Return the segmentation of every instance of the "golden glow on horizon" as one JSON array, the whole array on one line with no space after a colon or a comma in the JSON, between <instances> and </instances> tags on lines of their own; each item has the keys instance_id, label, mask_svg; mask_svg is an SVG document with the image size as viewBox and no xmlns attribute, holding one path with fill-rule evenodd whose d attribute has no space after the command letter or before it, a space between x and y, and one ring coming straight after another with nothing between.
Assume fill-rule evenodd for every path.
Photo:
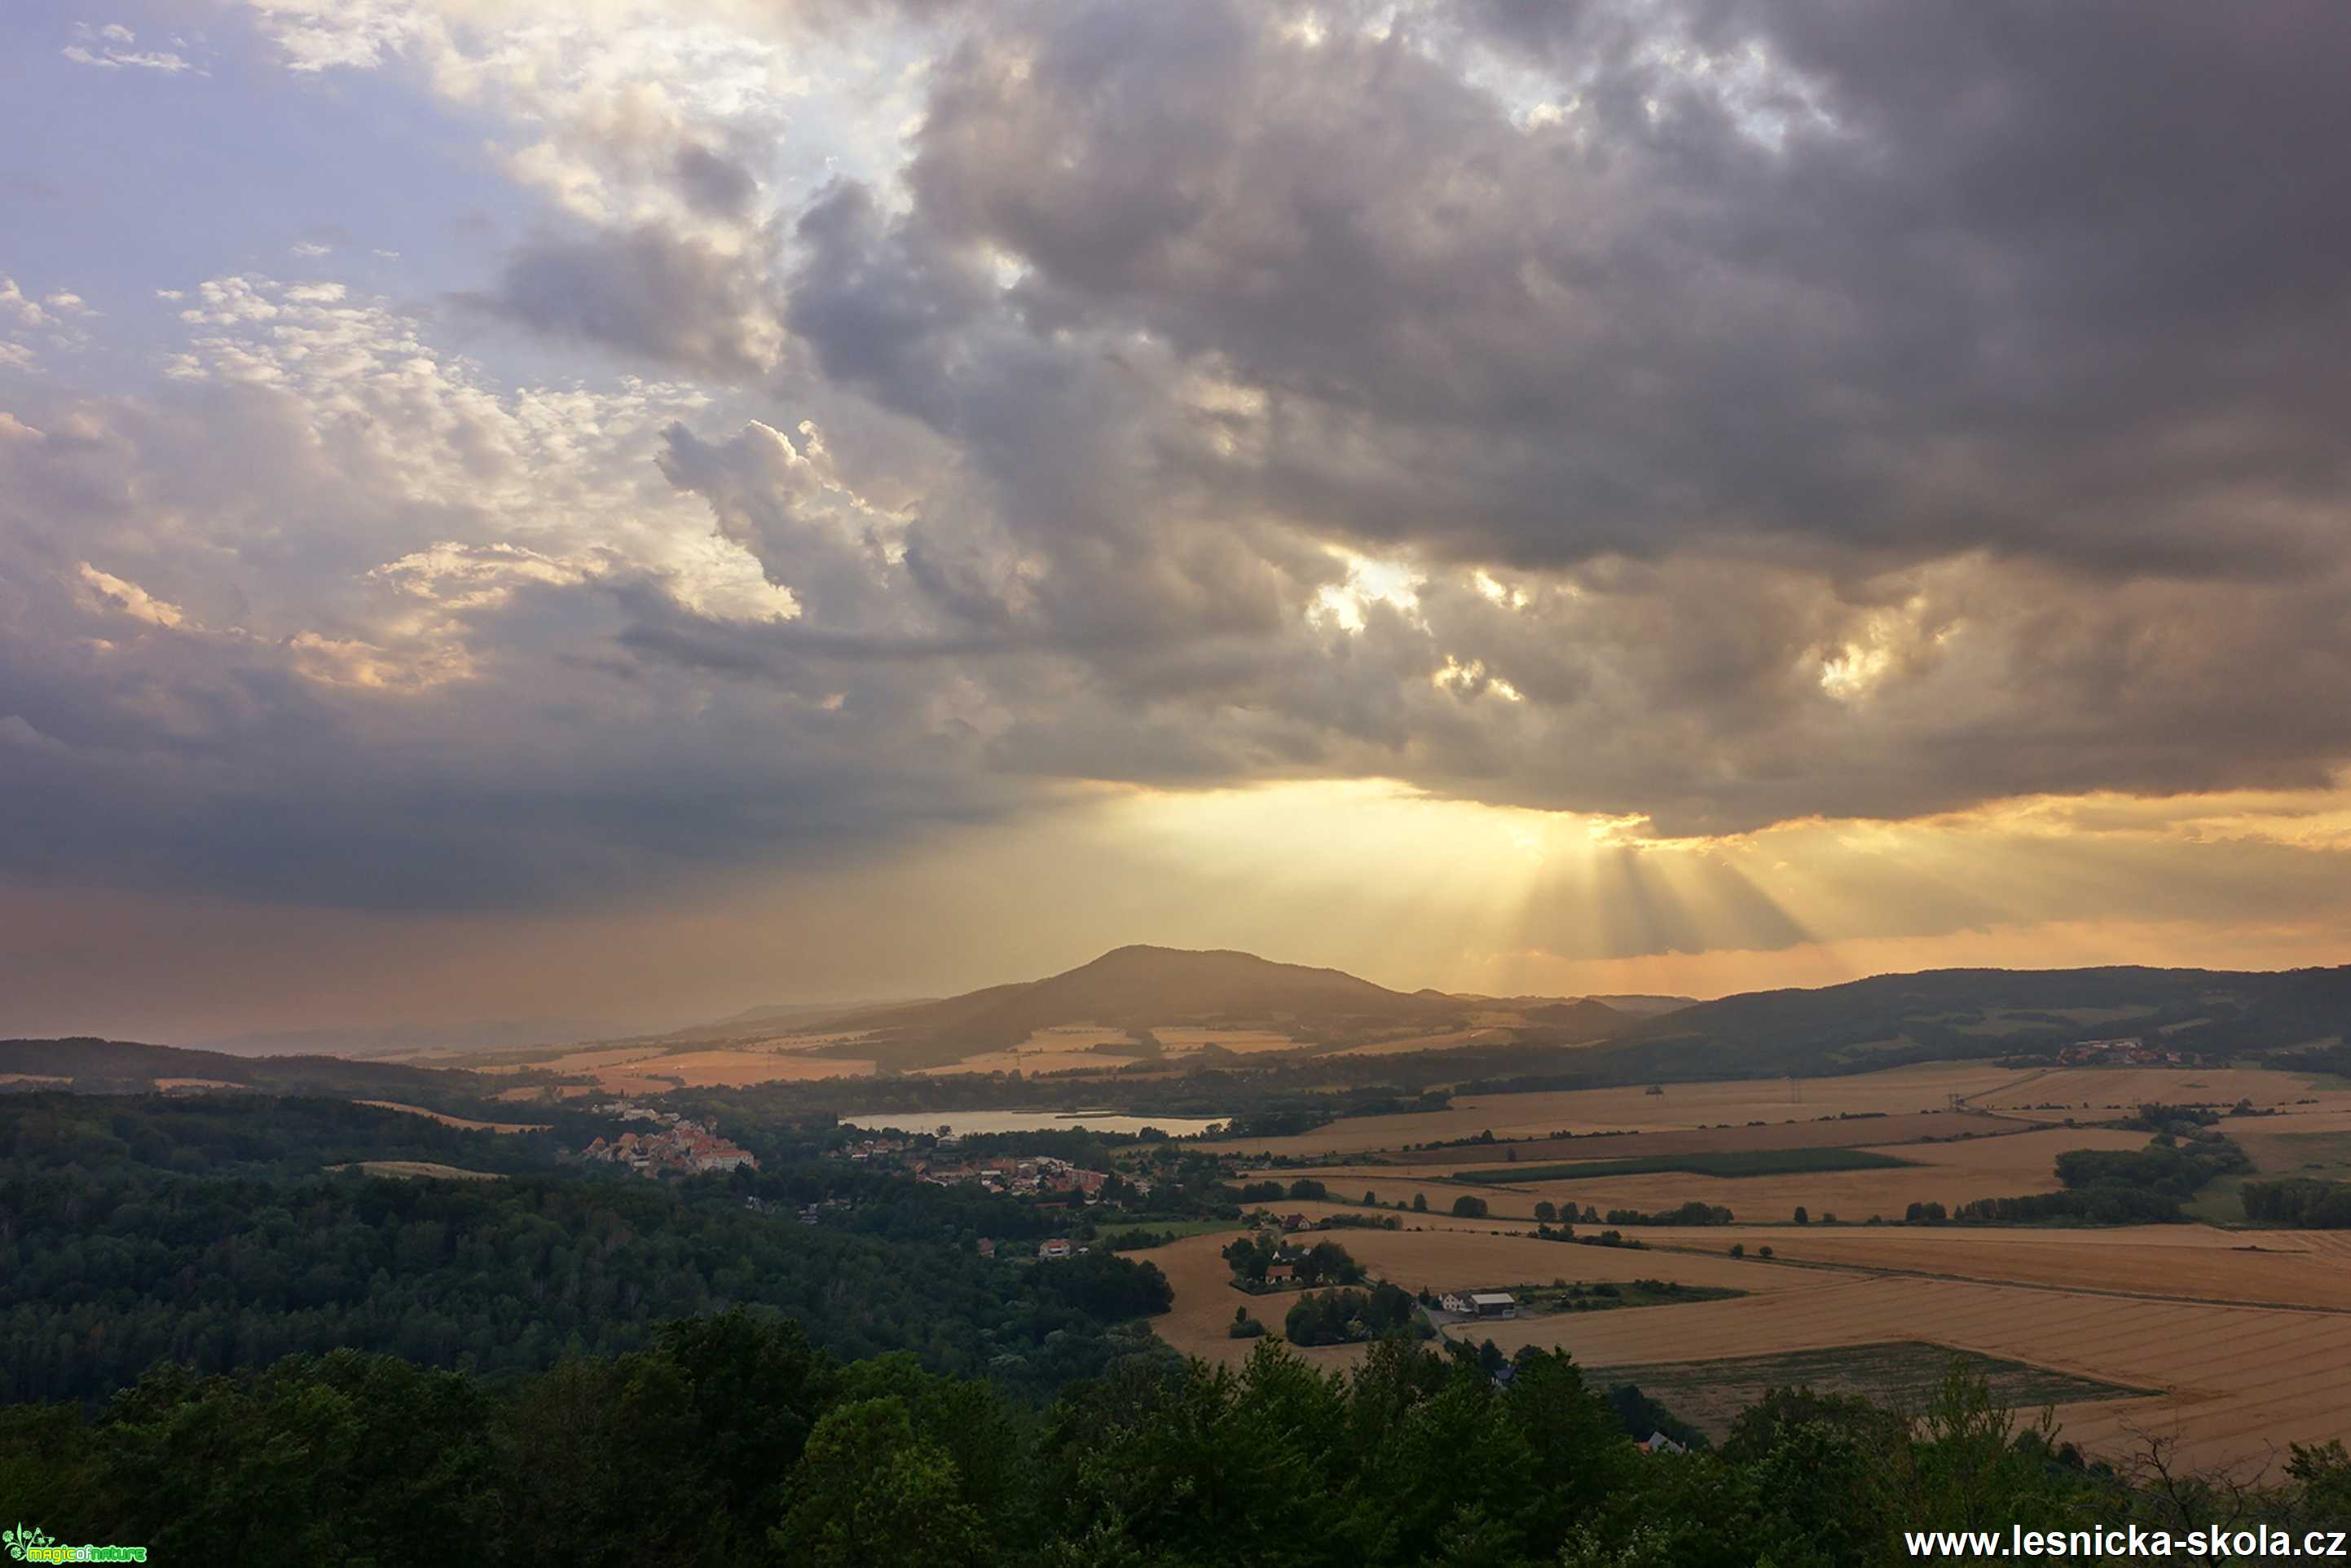
<instances>
[{"instance_id":1,"label":"golden glow on horizon","mask_svg":"<svg viewBox=\"0 0 2351 1568\"><path fill-rule=\"evenodd\" d=\"M1391 780L1366 779L1186 792L1129 788L1105 792L1100 831L1141 847L1176 880L1203 885L1213 908L1285 915L1309 937L1258 948L1354 969L1391 984L1478 989L1672 989L1715 994L1765 986L1824 984L1893 970L1972 965L2042 967L2128 962L2268 967L2351 959L2345 910L2320 918L2307 898L2267 906L2262 885L2286 871L2324 881L2330 852L2351 849L2351 791L2252 791L2158 800L2116 796L2025 799L1909 821L1805 820L1731 836L1653 837L1648 820L1490 805L1428 795ZM2247 879L2181 866L2261 860Z\"/></svg>"}]
</instances>

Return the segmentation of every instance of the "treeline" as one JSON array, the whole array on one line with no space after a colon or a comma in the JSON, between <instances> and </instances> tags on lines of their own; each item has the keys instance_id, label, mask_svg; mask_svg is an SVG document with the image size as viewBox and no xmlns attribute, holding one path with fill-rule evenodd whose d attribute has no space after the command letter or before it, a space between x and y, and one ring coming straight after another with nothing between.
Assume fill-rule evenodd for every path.
<instances>
[{"instance_id":1,"label":"treeline","mask_svg":"<svg viewBox=\"0 0 2351 1568\"><path fill-rule=\"evenodd\" d=\"M1962 1223L2019 1224L2059 1221L2101 1225L2179 1222L2188 1218L2182 1206L2217 1176L2252 1169L2252 1161L2232 1140L2204 1130L2190 1117L2151 1118L2147 1113L2163 1108L2144 1107L2140 1125L2163 1127L2146 1147L2137 1150L2071 1150L2057 1155L2053 1170L2063 1190L2050 1193L1976 1199L1959 1206L1951 1217Z\"/></svg>"},{"instance_id":2,"label":"treeline","mask_svg":"<svg viewBox=\"0 0 2351 1568\"><path fill-rule=\"evenodd\" d=\"M2247 1493L2178 1476L2139 1491L2008 1416L1958 1372L1918 1420L1854 1399L1775 1390L1712 1449L1668 1458L1643 1456L1623 1432L1653 1410L1635 1392L1602 1396L1563 1354L1521 1351L1505 1379L1464 1346L1438 1354L1389 1339L1349 1374L1322 1374L1278 1348L1261 1348L1240 1371L1142 1358L1119 1362L1035 1412L981 1381L936 1376L904 1355L841 1365L774 1316L736 1313L664 1327L641 1353L568 1360L548 1373L497 1383L345 1351L228 1378L160 1368L91 1419L72 1406L0 1409L0 1517L37 1523L57 1540L143 1543L162 1562L362 1563L391 1568L453 1561L593 1568L655 1562L694 1568L1008 1568L1026 1564L1384 1568L1432 1563L1573 1568L1824 1568L1901 1562L1903 1531L2322 1525L2351 1513L2351 1461L2340 1446L2294 1449L2274 1490Z\"/></svg>"},{"instance_id":3,"label":"treeline","mask_svg":"<svg viewBox=\"0 0 2351 1568\"><path fill-rule=\"evenodd\" d=\"M2246 1218L2255 1223L2311 1229L2351 1228L2351 1184L2296 1176L2279 1180L2245 1182L2240 1192Z\"/></svg>"}]
</instances>

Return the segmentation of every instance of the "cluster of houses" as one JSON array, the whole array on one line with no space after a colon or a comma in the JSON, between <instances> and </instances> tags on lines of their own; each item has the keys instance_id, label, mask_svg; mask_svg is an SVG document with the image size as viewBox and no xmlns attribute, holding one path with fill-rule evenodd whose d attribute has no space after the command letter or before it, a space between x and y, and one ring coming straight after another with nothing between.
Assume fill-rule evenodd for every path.
<instances>
[{"instance_id":1,"label":"cluster of houses","mask_svg":"<svg viewBox=\"0 0 2351 1568\"><path fill-rule=\"evenodd\" d=\"M914 1170L920 1179L939 1186L976 1185L989 1192L1025 1196L1061 1195L1093 1202L1111 1177L1111 1173L1082 1168L1053 1156L1005 1156L967 1161L916 1160ZM1138 1180L1132 1184L1140 1191L1148 1192L1149 1183Z\"/></svg>"},{"instance_id":2,"label":"cluster of houses","mask_svg":"<svg viewBox=\"0 0 2351 1568\"><path fill-rule=\"evenodd\" d=\"M584 1161L622 1165L648 1177L690 1175L742 1168L758 1169L758 1158L702 1124L668 1113L625 1105L603 1108L628 1120L650 1120L656 1127L651 1133L625 1132L611 1142L597 1136L579 1156Z\"/></svg>"},{"instance_id":3,"label":"cluster of houses","mask_svg":"<svg viewBox=\"0 0 2351 1568\"><path fill-rule=\"evenodd\" d=\"M2115 1065L2148 1066L2179 1065L2180 1053L2148 1042L2137 1036L2075 1042L2062 1048L2057 1055L2061 1063L2070 1066L2095 1066Z\"/></svg>"},{"instance_id":4,"label":"cluster of houses","mask_svg":"<svg viewBox=\"0 0 2351 1568\"><path fill-rule=\"evenodd\" d=\"M1500 1291L1456 1291L1444 1293L1438 1298L1442 1311L1459 1316L1482 1319L1514 1318L1518 1315L1518 1303L1510 1293Z\"/></svg>"}]
</instances>

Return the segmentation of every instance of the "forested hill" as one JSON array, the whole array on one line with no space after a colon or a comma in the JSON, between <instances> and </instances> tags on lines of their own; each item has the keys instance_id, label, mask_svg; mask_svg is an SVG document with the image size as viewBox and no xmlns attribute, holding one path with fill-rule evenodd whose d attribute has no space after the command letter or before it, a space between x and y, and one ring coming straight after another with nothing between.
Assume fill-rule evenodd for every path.
<instances>
[{"instance_id":1,"label":"forested hill","mask_svg":"<svg viewBox=\"0 0 2351 1568\"><path fill-rule=\"evenodd\" d=\"M445 1095L480 1096L501 1086L474 1072L321 1056L247 1057L210 1051L80 1037L58 1039L0 1040L0 1078L17 1074L27 1080L55 1080L81 1092L148 1092L161 1081L190 1081L280 1092L414 1098L435 1103Z\"/></svg>"},{"instance_id":2,"label":"forested hill","mask_svg":"<svg viewBox=\"0 0 2351 1568\"><path fill-rule=\"evenodd\" d=\"M2351 1038L2351 967L2266 973L2115 967L2056 970L1956 969L1876 977L1839 986L1740 994L1635 1021L1588 1063L1638 1067L1659 1078L1833 1071L1899 1065L1907 1061L2048 1053L2082 1040L2133 1035L2190 1056L2269 1056Z\"/></svg>"}]
</instances>

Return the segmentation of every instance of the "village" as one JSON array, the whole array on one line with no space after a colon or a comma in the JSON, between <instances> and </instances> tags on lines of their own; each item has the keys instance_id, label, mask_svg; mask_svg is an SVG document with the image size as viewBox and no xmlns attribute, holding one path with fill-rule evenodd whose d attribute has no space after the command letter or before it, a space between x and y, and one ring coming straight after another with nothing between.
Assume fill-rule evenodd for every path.
<instances>
[{"instance_id":1,"label":"village","mask_svg":"<svg viewBox=\"0 0 2351 1568\"><path fill-rule=\"evenodd\" d=\"M2064 1066L2168 1066L2181 1065L2181 1053L2158 1046L2150 1045L2138 1036L2081 1041L2063 1047L2058 1053L2058 1061Z\"/></svg>"},{"instance_id":2,"label":"village","mask_svg":"<svg viewBox=\"0 0 2351 1568\"><path fill-rule=\"evenodd\" d=\"M1096 1201L1113 1181L1138 1197L1151 1192L1149 1180L1084 1168L1055 1156L992 1155L967 1161L955 1153L962 1140L951 1133L933 1140L927 1150L909 1139L887 1137L862 1140L837 1151L835 1157L875 1168L904 1170L920 1180L936 1186L975 1185L990 1193L1031 1197L1074 1196L1087 1202Z\"/></svg>"},{"instance_id":3,"label":"village","mask_svg":"<svg viewBox=\"0 0 2351 1568\"><path fill-rule=\"evenodd\" d=\"M704 1124L626 1101L597 1107L598 1112L625 1120L649 1122L659 1130L648 1133L624 1132L610 1142L599 1135L577 1157L585 1162L621 1165L650 1178L758 1167L758 1158Z\"/></svg>"}]
</instances>

